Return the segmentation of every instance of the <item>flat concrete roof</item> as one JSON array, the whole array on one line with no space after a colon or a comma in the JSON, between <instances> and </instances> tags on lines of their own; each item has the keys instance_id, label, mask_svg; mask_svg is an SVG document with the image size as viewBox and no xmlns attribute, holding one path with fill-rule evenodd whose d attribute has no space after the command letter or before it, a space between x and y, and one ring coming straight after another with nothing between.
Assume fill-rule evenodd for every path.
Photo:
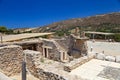
<instances>
[{"instance_id":1,"label":"flat concrete roof","mask_svg":"<svg viewBox=\"0 0 120 80\"><path fill-rule=\"evenodd\" d=\"M3 42L12 41L20 40L29 38L42 36L47 35L54 34L52 32L50 33L26 33L22 34L10 35L6 35L2 36Z\"/></svg>"},{"instance_id":2,"label":"flat concrete roof","mask_svg":"<svg viewBox=\"0 0 120 80\"><path fill-rule=\"evenodd\" d=\"M82 65L75 69L70 72L70 75L73 75L81 77L82 79L91 80L120 80L120 73L119 75L120 71L120 64L118 63L113 62L105 61L94 59L93 59L88 62Z\"/></svg>"},{"instance_id":3,"label":"flat concrete roof","mask_svg":"<svg viewBox=\"0 0 120 80\"><path fill-rule=\"evenodd\" d=\"M96 32L92 31L94 32L90 31L85 31L85 33L93 34L97 34L106 35L113 35L115 33L108 33L100 32Z\"/></svg>"}]
</instances>

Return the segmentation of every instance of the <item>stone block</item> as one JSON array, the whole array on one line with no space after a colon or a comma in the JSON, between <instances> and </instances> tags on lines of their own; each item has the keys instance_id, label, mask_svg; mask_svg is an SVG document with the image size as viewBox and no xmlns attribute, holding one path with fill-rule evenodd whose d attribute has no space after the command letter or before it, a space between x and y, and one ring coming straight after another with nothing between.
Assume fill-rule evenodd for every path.
<instances>
[{"instance_id":1,"label":"stone block","mask_svg":"<svg viewBox=\"0 0 120 80\"><path fill-rule=\"evenodd\" d=\"M101 53L96 53L96 59L103 60L105 60L105 54Z\"/></svg>"},{"instance_id":2,"label":"stone block","mask_svg":"<svg viewBox=\"0 0 120 80\"><path fill-rule=\"evenodd\" d=\"M115 57L113 56L106 56L105 59L106 61L110 61L115 62Z\"/></svg>"},{"instance_id":3,"label":"stone block","mask_svg":"<svg viewBox=\"0 0 120 80\"><path fill-rule=\"evenodd\" d=\"M116 56L115 59L116 57L116 62L119 63L120 63L120 56Z\"/></svg>"}]
</instances>

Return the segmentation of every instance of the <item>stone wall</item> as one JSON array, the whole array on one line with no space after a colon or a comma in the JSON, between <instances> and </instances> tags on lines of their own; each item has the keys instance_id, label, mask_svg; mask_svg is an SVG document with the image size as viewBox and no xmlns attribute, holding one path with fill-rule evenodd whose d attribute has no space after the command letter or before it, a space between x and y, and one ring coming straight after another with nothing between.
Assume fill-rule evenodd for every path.
<instances>
[{"instance_id":1,"label":"stone wall","mask_svg":"<svg viewBox=\"0 0 120 80\"><path fill-rule=\"evenodd\" d=\"M67 51L68 51L69 47L70 41L69 37L64 37L66 38L60 39L55 40L57 43Z\"/></svg>"},{"instance_id":2,"label":"stone wall","mask_svg":"<svg viewBox=\"0 0 120 80\"><path fill-rule=\"evenodd\" d=\"M94 58L95 58L95 55L87 55L89 56L80 57L82 58L74 59L74 60L70 62L65 64L64 69L66 71L70 72L74 69L85 63Z\"/></svg>"},{"instance_id":3,"label":"stone wall","mask_svg":"<svg viewBox=\"0 0 120 80\"><path fill-rule=\"evenodd\" d=\"M43 40L43 46L47 46L52 48L50 49L48 49L48 58L53 60L60 61L60 53L57 49L57 48L53 42L51 41L47 41Z\"/></svg>"},{"instance_id":4,"label":"stone wall","mask_svg":"<svg viewBox=\"0 0 120 80\"><path fill-rule=\"evenodd\" d=\"M23 57L23 51L21 47L19 46L13 45L8 46L0 47L0 71L1 69L3 73L9 76L16 74L21 72L21 64Z\"/></svg>"},{"instance_id":5,"label":"stone wall","mask_svg":"<svg viewBox=\"0 0 120 80\"><path fill-rule=\"evenodd\" d=\"M86 42L87 38L81 38L78 36L70 35L69 40L70 38L69 47L69 54L75 58L78 58L82 56L87 55L87 47Z\"/></svg>"},{"instance_id":6,"label":"stone wall","mask_svg":"<svg viewBox=\"0 0 120 80\"><path fill-rule=\"evenodd\" d=\"M39 42L38 42L36 46L36 50L40 52L42 52L42 47L43 43Z\"/></svg>"}]
</instances>

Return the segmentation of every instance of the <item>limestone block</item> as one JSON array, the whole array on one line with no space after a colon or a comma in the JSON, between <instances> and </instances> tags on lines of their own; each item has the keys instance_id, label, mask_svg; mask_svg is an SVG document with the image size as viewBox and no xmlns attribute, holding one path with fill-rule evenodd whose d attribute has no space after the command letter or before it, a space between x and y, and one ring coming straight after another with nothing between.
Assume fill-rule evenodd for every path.
<instances>
[{"instance_id":1,"label":"limestone block","mask_svg":"<svg viewBox=\"0 0 120 80\"><path fill-rule=\"evenodd\" d=\"M89 60L94 59L96 57L96 53L90 53L87 55Z\"/></svg>"},{"instance_id":2,"label":"limestone block","mask_svg":"<svg viewBox=\"0 0 120 80\"><path fill-rule=\"evenodd\" d=\"M75 59L69 63L66 63L64 67L64 70L70 72L72 72L70 71L76 68L81 65L90 60L87 56L83 56L85 57L80 57L82 58Z\"/></svg>"},{"instance_id":3,"label":"limestone block","mask_svg":"<svg viewBox=\"0 0 120 80\"><path fill-rule=\"evenodd\" d=\"M110 61L115 62L115 57L113 56L106 56L105 59L106 61Z\"/></svg>"},{"instance_id":4,"label":"limestone block","mask_svg":"<svg viewBox=\"0 0 120 80\"><path fill-rule=\"evenodd\" d=\"M105 54L101 53L96 53L96 58L102 60L106 59L105 58Z\"/></svg>"},{"instance_id":5,"label":"limestone block","mask_svg":"<svg viewBox=\"0 0 120 80\"><path fill-rule=\"evenodd\" d=\"M116 62L120 63L120 56L116 56L115 59L116 57Z\"/></svg>"}]
</instances>

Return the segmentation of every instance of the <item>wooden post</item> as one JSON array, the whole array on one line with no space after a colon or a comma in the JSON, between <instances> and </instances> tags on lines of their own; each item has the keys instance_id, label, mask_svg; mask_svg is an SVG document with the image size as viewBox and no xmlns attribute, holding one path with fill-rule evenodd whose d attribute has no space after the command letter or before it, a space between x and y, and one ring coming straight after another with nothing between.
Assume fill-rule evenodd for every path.
<instances>
[{"instance_id":1,"label":"wooden post","mask_svg":"<svg viewBox=\"0 0 120 80\"><path fill-rule=\"evenodd\" d=\"M24 59L22 63L22 80L27 80L26 77L26 53L24 53Z\"/></svg>"},{"instance_id":2,"label":"wooden post","mask_svg":"<svg viewBox=\"0 0 120 80\"><path fill-rule=\"evenodd\" d=\"M2 33L0 33L0 42L3 43Z\"/></svg>"},{"instance_id":3,"label":"wooden post","mask_svg":"<svg viewBox=\"0 0 120 80\"><path fill-rule=\"evenodd\" d=\"M0 35L1 39L1 43L3 43L3 40L2 35Z\"/></svg>"},{"instance_id":4,"label":"wooden post","mask_svg":"<svg viewBox=\"0 0 120 80\"><path fill-rule=\"evenodd\" d=\"M26 62L24 60L22 63L22 80L26 80Z\"/></svg>"}]
</instances>

